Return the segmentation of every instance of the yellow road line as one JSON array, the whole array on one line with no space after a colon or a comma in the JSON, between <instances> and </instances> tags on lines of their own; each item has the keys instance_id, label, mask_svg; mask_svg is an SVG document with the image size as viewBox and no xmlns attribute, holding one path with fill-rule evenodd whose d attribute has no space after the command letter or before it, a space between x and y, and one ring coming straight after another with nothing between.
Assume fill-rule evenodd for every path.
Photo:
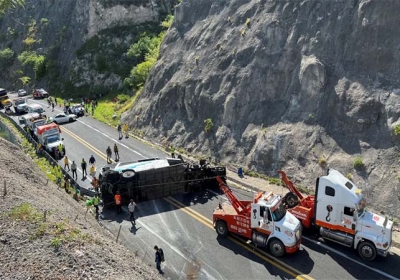
<instances>
[{"instance_id":1,"label":"yellow road line","mask_svg":"<svg viewBox=\"0 0 400 280\"><path fill-rule=\"evenodd\" d=\"M306 279L313 280L314 278L304 274L293 267L277 259L271 255L260 250L254 246L250 248L241 241L233 237L229 236L228 235L228 239L233 242L264 260L299 280ZM194 210L189 208L185 205L175 199L171 197L168 197L163 199L165 200L173 205L190 216L197 220L208 227L214 230L212 221L201 214Z\"/></svg>"},{"instance_id":2,"label":"yellow road line","mask_svg":"<svg viewBox=\"0 0 400 280\"><path fill-rule=\"evenodd\" d=\"M75 134L64 127L61 127L61 131L66 133L79 142L85 146L90 150L92 151L101 157L102 159L107 160L107 157L99 150L81 138ZM111 159L111 162L113 162L115 161Z\"/></svg>"}]
</instances>

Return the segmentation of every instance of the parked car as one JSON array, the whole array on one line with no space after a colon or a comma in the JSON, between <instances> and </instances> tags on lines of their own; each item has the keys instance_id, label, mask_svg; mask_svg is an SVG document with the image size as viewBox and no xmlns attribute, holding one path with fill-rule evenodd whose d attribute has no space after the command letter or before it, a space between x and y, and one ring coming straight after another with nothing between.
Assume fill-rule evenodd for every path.
<instances>
[{"instance_id":1,"label":"parked car","mask_svg":"<svg viewBox=\"0 0 400 280\"><path fill-rule=\"evenodd\" d=\"M46 116L45 111L41 105L36 103L32 103L34 104L30 104L26 107L28 108L28 113L36 113L40 114L40 115L45 117Z\"/></svg>"},{"instance_id":2,"label":"parked car","mask_svg":"<svg viewBox=\"0 0 400 280\"><path fill-rule=\"evenodd\" d=\"M17 94L18 94L19 97L22 97L27 95L27 94L26 90L22 89L19 89Z\"/></svg>"},{"instance_id":3,"label":"parked car","mask_svg":"<svg viewBox=\"0 0 400 280\"><path fill-rule=\"evenodd\" d=\"M33 92L33 98L47 98L49 95L47 91L46 91L42 88L38 89L35 89Z\"/></svg>"},{"instance_id":4,"label":"parked car","mask_svg":"<svg viewBox=\"0 0 400 280\"><path fill-rule=\"evenodd\" d=\"M28 105L25 99L23 98L18 98L14 100L14 107L15 113L20 114L27 113L28 111Z\"/></svg>"},{"instance_id":5,"label":"parked car","mask_svg":"<svg viewBox=\"0 0 400 280\"><path fill-rule=\"evenodd\" d=\"M77 117L75 114L70 114L60 113L50 118L50 120L57 124L73 122L74 121L78 118Z\"/></svg>"},{"instance_id":6,"label":"parked car","mask_svg":"<svg viewBox=\"0 0 400 280\"><path fill-rule=\"evenodd\" d=\"M79 117L85 115L85 110L81 104L76 104L72 106L69 109L69 113L74 114Z\"/></svg>"}]
</instances>

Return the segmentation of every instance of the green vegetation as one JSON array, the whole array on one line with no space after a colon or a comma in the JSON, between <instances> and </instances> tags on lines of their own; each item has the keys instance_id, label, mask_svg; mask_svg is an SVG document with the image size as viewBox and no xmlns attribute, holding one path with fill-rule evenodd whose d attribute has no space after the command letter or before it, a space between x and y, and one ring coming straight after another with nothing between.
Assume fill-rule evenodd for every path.
<instances>
[{"instance_id":1,"label":"green vegetation","mask_svg":"<svg viewBox=\"0 0 400 280\"><path fill-rule=\"evenodd\" d=\"M18 33L17 30L14 29L10 27L8 27L7 30L7 35L15 39L18 37Z\"/></svg>"},{"instance_id":2,"label":"green vegetation","mask_svg":"<svg viewBox=\"0 0 400 280\"><path fill-rule=\"evenodd\" d=\"M165 20L161 24L161 26L164 30L160 32L157 36L152 38L148 37L147 33L143 33L140 38L138 42L132 45L131 46L128 51L128 57L135 58L139 59L144 57L144 60L140 63L133 67L130 73L130 76L124 80L124 84L130 88L137 89L144 85L145 82L150 71L158 59L160 47L163 40L165 36L165 30L169 28L172 24L173 20L173 16L168 15Z\"/></svg>"},{"instance_id":3,"label":"green vegetation","mask_svg":"<svg viewBox=\"0 0 400 280\"><path fill-rule=\"evenodd\" d=\"M49 19L45 18L41 18L40 21L40 22L43 26L47 26L49 23Z\"/></svg>"},{"instance_id":4,"label":"green vegetation","mask_svg":"<svg viewBox=\"0 0 400 280\"><path fill-rule=\"evenodd\" d=\"M3 15L6 11L8 9L16 8L25 4L25 1L23 0L1 0L0 3L0 15Z\"/></svg>"},{"instance_id":5,"label":"green vegetation","mask_svg":"<svg viewBox=\"0 0 400 280\"><path fill-rule=\"evenodd\" d=\"M346 174L346 178L350 180L353 180L353 175L351 173L347 173L349 174Z\"/></svg>"},{"instance_id":6,"label":"green vegetation","mask_svg":"<svg viewBox=\"0 0 400 280\"><path fill-rule=\"evenodd\" d=\"M319 159L319 162L320 166L326 166L327 162L326 158L323 156Z\"/></svg>"},{"instance_id":7,"label":"green vegetation","mask_svg":"<svg viewBox=\"0 0 400 280\"><path fill-rule=\"evenodd\" d=\"M247 29L243 28L240 33L241 36L244 37L246 32L246 30Z\"/></svg>"},{"instance_id":8,"label":"green vegetation","mask_svg":"<svg viewBox=\"0 0 400 280\"><path fill-rule=\"evenodd\" d=\"M51 244L54 248L55 246L55 249L58 249L62 244L62 239L61 239L57 237L56 237L52 239Z\"/></svg>"},{"instance_id":9,"label":"green vegetation","mask_svg":"<svg viewBox=\"0 0 400 280\"><path fill-rule=\"evenodd\" d=\"M30 83L31 79L31 78L27 76L22 76L24 77L20 77L19 79L21 82L23 86L24 86Z\"/></svg>"},{"instance_id":10,"label":"green vegetation","mask_svg":"<svg viewBox=\"0 0 400 280\"><path fill-rule=\"evenodd\" d=\"M353 166L354 168L359 170L360 169L364 168L365 166L361 157L357 157L354 159Z\"/></svg>"},{"instance_id":11,"label":"green vegetation","mask_svg":"<svg viewBox=\"0 0 400 280\"><path fill-rule=\"evenodd\" d=\"M14 52L9 48L5 48L7 49L0 50L0 66L5 67L11 65L14 60Z\"/></svg>"},{"instance_id":12,"label":"green vegetation","mask_svg":"<svg viewBox=\"0 0 400 280\"><path fill-rule=\"evenodd\" d=\"M400 125L396 125L394 128L394 135L396 136L400 134Z\"/></svg>"},{"instance_id":13,"label":"green vegetation","mask_svg":"<svg viewBox=\"0 0 400 280\"><path fill-rule=\"evenodd\" d=\"M206 119L204 120L205 126L205 131L206 133L210 131L211 131L214 125L211 118Z\"/></svg>"},{"instance_id":14,"label":"green vegetation","mask_svg":"<svg viewBox=\"0 0 400 280\"><path fill-rule=\"evenodd\" d=\"M12 208L8 214L9 217L14 220L19 221L25 221L33 223L37 223L43 219L42 215L38 213L37 209L28 203L23 203L19 205Z\"/></svg>"},{"instance_id":15,"label":"green vegetation","mask_svg":"<svg viewBox=\"0 0 400 280\"><path fill-rule=\"evenodd\" d=\"M248 19L247 17L245 24L247 27L249 26L251 22L249 17Z\"/></svg>"},{"instance_id":16,"label":"green vegetation","mask_svg":"<svg viewBox=\"0 0 400 280\"><path fill-rule=\"evenodd\" d=\"M35 51L25 51L18 55L18 59L23 66L30 66L34 69L36 79L37 79L43 78L47 71L46 64L46 60L45 56L41 55L37 55Z\"/></svg>"}]
</instances>

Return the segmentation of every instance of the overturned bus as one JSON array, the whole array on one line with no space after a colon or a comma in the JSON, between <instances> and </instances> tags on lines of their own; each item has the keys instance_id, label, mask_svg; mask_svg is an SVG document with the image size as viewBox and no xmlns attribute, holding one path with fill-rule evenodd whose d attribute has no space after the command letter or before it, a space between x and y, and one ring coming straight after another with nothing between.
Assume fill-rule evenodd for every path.
<instances>
[{"instance_id":1,"label":"overturned bus","mask_svg":"<svg viewBox=\"0 0 400 280\"><path fill-rule=\"evenodd\" d=\"M188 163L176 158L167 158L165 159L155 158L131 162L115 163L104 166L101 171L99 177L99 183L102 199L105 206L114 205L114 196L118 190L125 205L132 197L136 202L156 199L182 193L189 192L198 191L205 188L218 188L218 183L214 177L219 176L224 179L226 178L226 167L212 166L203 160L198 164Z\"/></svg>"}]
</instances>

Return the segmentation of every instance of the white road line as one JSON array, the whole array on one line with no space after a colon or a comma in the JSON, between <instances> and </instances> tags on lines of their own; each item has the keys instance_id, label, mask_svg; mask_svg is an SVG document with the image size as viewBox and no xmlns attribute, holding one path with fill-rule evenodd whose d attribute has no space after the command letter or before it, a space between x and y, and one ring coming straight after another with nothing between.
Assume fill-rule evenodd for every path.
<instances>
[{"instance_id":1,"label":"white road line","mask_svg":"<svg viewBox=\"0 0 400 280\"><path fill-rule=\"evenodd\" d=\"M399 278L397 278L382 271L378 269L370 267L350 257L345 254L330 247L322 243L303 236L303 239L305 239L311 242L335 253L357 264L373 271L389 279L391 279L395 280Z\"/></svg>"}]
</instances>

